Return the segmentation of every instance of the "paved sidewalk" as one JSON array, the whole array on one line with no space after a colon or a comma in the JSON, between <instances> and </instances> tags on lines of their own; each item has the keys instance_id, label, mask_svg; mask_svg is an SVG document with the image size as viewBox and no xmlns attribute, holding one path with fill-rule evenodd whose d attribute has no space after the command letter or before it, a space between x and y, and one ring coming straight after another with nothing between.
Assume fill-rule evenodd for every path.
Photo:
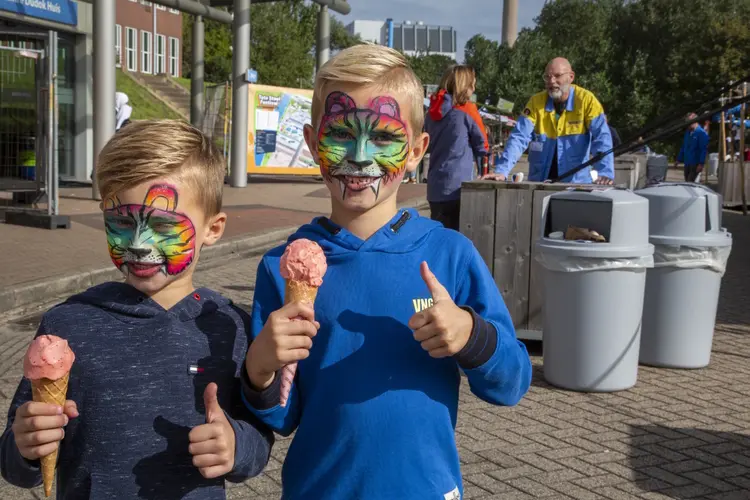
<instances>
[{"instance_id":1,"label":"paved sidewalk","mask_svg":"<svg viewBox=\"0 0 750 500\"><path fill-rule=\"evenodd\" d=\"M515 408L494 407L473 397L463 384L456 436L460 448L467 499L655 499L700 499L721 500L750 499L750 308L746 307L750 292L750 219L734 213L724 212L724 223L734 235L734 248L723 283L712 362L707 369L686 371L641 368L638 385L632 390L609 394L582 394L553 389L544 382L539 345L531 345L535 370L531 393ZM22 372L21 359L39 318L0 326L0 412L5 412ZM250 307L257 258L233 260L222 266L198 271L198 283L219 289L244 307ZM230 499L267 500L279 499L281 466L290 440L278 440L270 463L263 475L243 484L230 486ZM0 497L4 500L43 498L39 489L28 491L15 488L0 481Z\"/></svg>"}]
</instances>

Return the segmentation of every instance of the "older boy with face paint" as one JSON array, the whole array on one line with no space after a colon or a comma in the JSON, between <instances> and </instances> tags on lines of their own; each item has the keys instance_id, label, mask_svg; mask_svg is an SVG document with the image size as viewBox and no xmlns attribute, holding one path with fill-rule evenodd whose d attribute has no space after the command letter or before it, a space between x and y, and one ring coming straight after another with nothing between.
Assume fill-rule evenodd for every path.
<instances>
[{"instance_id":1,"label":"older boy with face paint","mask_svg":"<svg viewBox=\"0 0 750 500\"><path fill-rule=\"evenodd\" d=\"M258 267L253 310L253 337L242 375L242 395L249 409L283 436L295 433L282 472L283 499L460 499L463 489L454 433L461 371L466 374L473 393L492 404L515 405L528 390L531 376L530 360L524 346L516 339L512 321L489 272L470 240L411 210L397 210L396 196L404 173L417 167L430 139L423 133L422 87L400 53L381 46L361 45L340 52L318 72L313 99L312 125L305 128L305 137L331 193L332 216L317 218L297 231L289 241L304 238L318 242L326 254L328 267L313 307L299 302L284 306L285 284L279 269L285 246L270 251ZM280 406L280 369L293 361L299 364L287 405Z\"/></svg>"},{"instance_id":2,"label":"older boy with face paint","mask_svg":"<svg viewBox=\"0 0 750 500\"><path fill-rule=\"evenodd\" d=\"M111 259L125 277L125 283L105 283L73 297L44 314L38 334L53 334L66 339L76 355L64 408L32 402L30 381L22 380L10 407L8 426L0 442L0 469L5 480L20 487L32 487L41 483L39 458L59 447L57 498L225 499L225 480L238 482L258 474L267 463L274 438L269 430L244 408L239 397L239 372L248 344L249 317L216 292L193 286L193 273L203 246L214 244L222 235L227 216L220 211L225 168L222 156L201 132L182 122L165 121L135 122L114 137L100 154L96 172L103 199L104 227Z\"/></svg>"}]
</instances>

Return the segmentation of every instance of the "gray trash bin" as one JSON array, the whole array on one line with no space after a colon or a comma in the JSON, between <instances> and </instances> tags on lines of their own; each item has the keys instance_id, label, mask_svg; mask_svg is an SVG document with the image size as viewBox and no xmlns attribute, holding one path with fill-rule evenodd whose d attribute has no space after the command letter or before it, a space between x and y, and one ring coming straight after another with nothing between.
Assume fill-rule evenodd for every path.
<instances>
[{"instance_id":1,"label":"gray trash bin","mask_svg":"<svg viewBox=\"0 0 750 500\"><path fill-rule=\"evenodd\" d=\"M543 208L542 236L537 243L537 261L543 269L543 330L544 374L547 381L555 386L578 391L604 392L630 389L637 381L640 328L647 268L653 265L653 247L648 241L648 201L630 191L614 189L588 191L570 191L553 194L545 200ZM602 243L555 239L571 225L596 231L607 239Z\"/></svg>"},{"instance_id":2,"label":"gray trash bin","mask_svg":"<svg viewBox=\"0 0 750 500\"><path fill-rule=\"evenodd\" d=\"M722 200L719 195L707 188L696 184L663 184L636 191L639 195L648 199L650 207L650 242L655 245L654 268L648 271L647 276L640 355L640 362L647 365L676 368L701 368L709 365L721 281L731 249L732 236L721 227Z\"/></svg>"},{"instance_id":3,"label":"gray trash bin","mask_svg":"<svg viewBox=\"0 0 750 500\"><path fill-rule=\"evenodd\" d=\"M647 161L647 185L653 185L666 180L668 169L668 159L666 155L649 155Z\"/></svg>"}]
</instances>

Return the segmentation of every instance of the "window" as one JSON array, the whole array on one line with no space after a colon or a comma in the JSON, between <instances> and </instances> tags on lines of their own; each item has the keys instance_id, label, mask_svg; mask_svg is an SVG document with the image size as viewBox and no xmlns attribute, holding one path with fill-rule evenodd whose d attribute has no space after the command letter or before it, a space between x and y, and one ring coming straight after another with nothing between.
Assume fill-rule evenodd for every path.
<instances>
[{"instance_id":1,"label":"window","mask_svg":"<svg viewBox=\"0 0 750 500\"><path fill-rule=\"evenodd\" d=\"M141 67L141 72L146 73L152 73L152 33L148 31L141 31L141 52L142 56Z\"/></svg>"},{"instance_id":2,"label":"window","mask_svg":"<svg viewBox=\"0 0 750 500\"><path fill-rule=\"evenodd\" d=\"M121 67L122 49L122 26L118 24L116 25L115 44L116 67Z\"/></svg>"},{"instance_id":3,"label":"window","mask_svg":"<svg viewBox=\"0 0 750 500\"><path fill-rule=\"evenodd\" d=\"M163 35L157 35L156 42L156 74L166 74L166 37Z\"/></svg>"},{"instance_id":4,"label":"window","mask_svg":"<svg viewBox=\"0 0 750 500\"><path fill-rule=\"evenodd\" d=\"M137 34L136 30L132 28L126 27L126 62L128 71L137 71Z\"/></svg>"},{"instance_id":5,"label":"window","mask_svg":"<svg viewBox=\"0 0 750 500\"><path fill-rule=\"evenodd\" d=\"M180 77L180 40L176 38L170 37L169 40L170 47L169 56L169 74L173 77Z\"/></svg>"},{"instance_id":6,"label":"window","mask_svg":"<svg viewBox=\"0 0 750 500\"><path fill-rule=\"evenodd\" d=\"M145 0L141 0L140 3L143 5L147 6L151 6L153 2Z\"/></svg>"},{"instance_id":7,"label":"window","mask_svg":"<svg viewBox=\"0 0 750 500\"><path fill-rule=\"evenodd\" d=\"M170 13L174 14L178 14L181 12L177 9L171 8L169 10Z\"/></svg>"},{"instance_id":8,"label":"window","mask_svg":"<svg viewBox=\"0 0 750 500\"><path fill-rule=\"evenodd\" d=\"M163 10L161 11L167 10L167 7L162 5L157 4L156 6L157 10Z\"/></svg>"}]
</instances>

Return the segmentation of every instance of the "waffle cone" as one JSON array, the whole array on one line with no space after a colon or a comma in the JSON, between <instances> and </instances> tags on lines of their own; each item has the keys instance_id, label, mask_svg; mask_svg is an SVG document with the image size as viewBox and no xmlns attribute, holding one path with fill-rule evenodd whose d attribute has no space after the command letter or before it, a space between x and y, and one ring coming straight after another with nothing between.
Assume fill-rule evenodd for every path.
<instances>
[{"instance_id":1,"label":"waffle cone","mask_svg":"<svg viewBox=\"0 0 750 500\"><path fill-rule=\"evenodd\" d=\"M286 280L285 301L285 305L294 302L306 302L310 304L314 304L318 291L318 287L299 281Z\"/></svg>"},{"instance_id":2,"label":"waffle cone","mask_svg":"<svg viewBox=\"0 0 750 500\"><path fill-rule=\"evenodd\" d=\"M63 407L66 400L69 377L67 372L64 376L56 380L52 380L44 378L31 381L33 401L57 405ZM48 498L51 494L52 486L54 481L58 454L57 448L54 452L40 459L45 495Z\"/></svg>"},{"instance_id":3,"label":"waffle cone","mask_svg":"<svg viewBox=\"0 0 750 500\"><path fill-rule=\"evenodd\" d=\"M305 302L310 304L314 304L318 291L318 287L299 281L287 280L285 292L285 304L296 302ZM281 392L280 403L282 407L286 406L296 372L297 367L297 363L292 363L283 367L281 374Z\"/></svg>"}]
</instances>

